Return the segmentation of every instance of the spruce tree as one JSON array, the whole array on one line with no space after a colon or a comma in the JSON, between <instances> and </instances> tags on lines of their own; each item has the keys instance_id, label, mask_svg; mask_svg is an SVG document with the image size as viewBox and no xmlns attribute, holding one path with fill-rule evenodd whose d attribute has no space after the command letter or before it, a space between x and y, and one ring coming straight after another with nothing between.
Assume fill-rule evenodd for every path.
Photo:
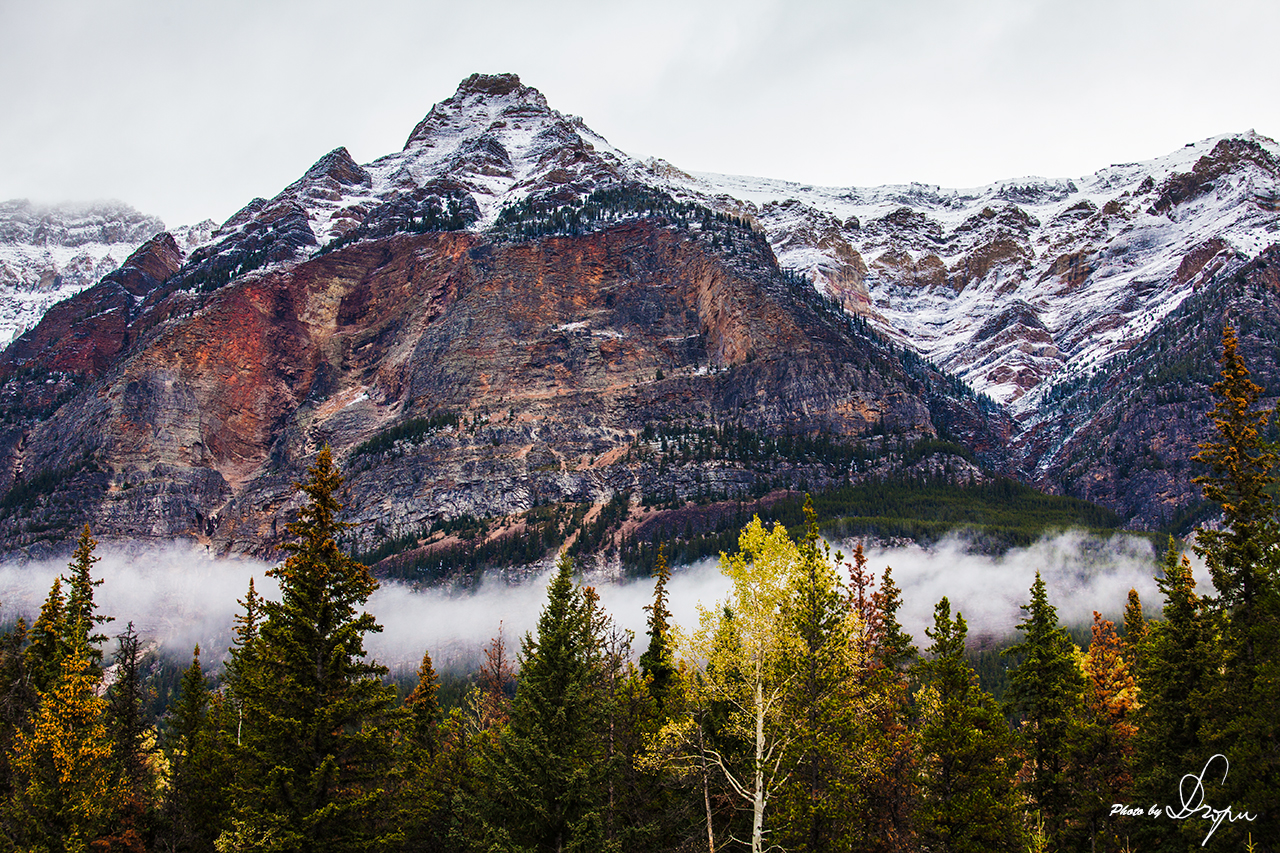
<instances>
[{"instance_id":1,"label":"spruce tree","mask_svg":"<svg viewBox=\"0 0 1280 853\"><path fill-rule=\"evenodd\" d=\"M1138 673L1140 704L1136 716L1133 792L1136 802L1163 804L1177 803L1180 776L1199 769L1210 754L1203 741L1198 699L1212 670L1216 647L1201 597L1196 594L1191 564L1171 538L1156 581L1164 597L1163 619L1151 622ZM1134 820L1128 827L1128 834L1145 849L1190 849L1204 836L1187 821Z\"/></svg>"},{"instance_id":2,"label":"spruce tree","mask_svg":"<svg viewBox=\"0 0 1280 853\"><path fill-rule=\"evenodd\" d=\"M102 652L98 645L109 638L96 629L100 626L112 621L111 617L97 614L93 595L94 589L103 583L103 579L95 579L91 577L92 566L100 560L94 553L98 541L92 538L89 526L85 525L78 540L69 568L69 576L63 579L67 582L66 615L68 624L75 624L78 620L85 624L87 632L88 650L91 663L98 664L102 661Z\"/></svg>"},{"instance_id":3,"label":"spruce tree","mask_svg":"<svg viewBox=\"0 0 1280 853\"><path fill-rule=\"evenodd\" d=\"M642 671L649 679L649 690L659 708L663 707L676 672L670 646L670 621L671 615L668 605L667 585L670 579L670 572L665 555L665 546L660 544L653 573L655 584L653 603L644 608L649 612L648 625L649 646L639 659Z\"/></svg>"},{"instance_id":4,"label":"spruce tree","mask_svg":"<svg viewBox=\"0 0 1280 853\"><path fill-rule=\"evenodd\" d=\"M1066 776L1068 749L1072 726L1081 708L1086 680L1077 661L1077 648L1065 630L1059 625L1056 609L1049 603L1045 583L1038 571L1032 586L1030 604L1020 606L1027 616L1017 625L1024 639L1003 653L1021 659L1009 674L1009 685L1005 700L1009 709L1021 723L1020 735L1028 760L1026 790L1039 813L1054 849L1058 849L1066 833L1065 818L1074 797L1070 779Z\"/></svg>"},{"instance_id":5,"label":"spruce tree","mask_svg":"<svg viewBox=\"0 0 1280 853\"><path fill-rule=\"evenodd\" d=\"M113 769L111 738L106 725L106 700L99 695L101 672L93 665L84 621L77 621L67 640L67 650L48 689L39 692L38 704L29 726L18 732L11 761L13 789L11 798L0 807L0 833L16 850L87 851L94 842L105 840L120 817L120 806L128 794Z\"/></svg>"},{"instance_id":6,"label":"spruce tree","mask_svg":"<svg viewBox=\"0 0 1280 853\"><path fill-rule=\"evenodd\" d=\"M248 613L240 623L242 643L233 649L232 686L243 712L236 815L219 845L228 849L272 848L314 851L364 850L378 843L380 785L391 765L390 716L395 692L380 681L386 669L366 660L364 634L380 630L372 616L359 610L378 586L366 567L340 550L335 539L346 526L339 519L341 478L327 445L320 451L305 483L298 486L308 499L288 528L295 540L283 546L290 556L268 573L279 581L281 599L261 602L262 622L254 626Z\"/></svg>"},{"instance_id":7,"label":"spruce tree","mask_svg":"<svg viewBox=\"0 0 1280 853\"><path fill-rule=\"evenodd\" d=\"M1093 851L1119 851L1123 848L1124 819L1111 816L1113 803L1128 801L1132 779L1132 762L1136 727L1134 719L1138 701L1135 681L1114 624L1095 611L1090 644L1083 661L1086 683L1085 700L1071 739L1071 759L1069 776L1076 794L1068 810L1068 832L1075 849L1089 849Z\"/></svg>"},{"instance_id":8,"label":"spruce tree","mask_svg":"<svg viewBox=\"0 0 1280 853\"><path fill-rule=\"evenodd\" d=\"M1196 551L1203 556L1218 594L1216 605L1230 612L1242 611L1248 619L1257 596L1274 590L1277 566L1280 562L1280 528L1270 487L1277 481L1273 473L1278 457L1263 437L1272 411L1258 407L1263 389L1252 381L1238 348L1233 327L1226 323L1222 339L1221 378L1211 387L1218 400L1209 415L1217 436L1201 443L1193 460L1208 466L1211 473L1193 478L1202 488L1205 498L1223 506L1224 524L1220 530L1198 530Z\"/></svg>"},{"instance_id":9,"label":"spruce tree","mask_svg":"<svg viewBox=\"0 0 1280 853\"><path fill-rule=\"evenodd\" d=\"M231 767L235 717L223 696L212 692L200 663L200 647L196 645L190 666L183 673L177 698L168 713L168 727L163 747L169 770L168 783L161 809L160 834L162 848L177 853L213 853L215 841L225 828L232 790Z\"/></svg>"},{"instance_id":10,"label":"spruce tree","mask_svg":"<svg viewBox=\"0 0 1280 853\"><path fill-rule=\"evenodd\" d=\"M1263 815L1251 828L1228 827L1222 832L1227 841L1242 840L1250 830L1262 839L1280 837L1280 553L1280 524L1273 495L1277 457L1274 446L1262 439L1273 412L1260 406L1263 389L1253 383L1240 355L1232 327L1224 326L1221 378L1213 387L1217 401L1210 416L1216 435L1202 444L1194 459L1208 466L1211 473L1195 478L1207 498L1223 506L1222 529L1198 531L1196 551L1203 556L1218 594L1206 600L1207 615L1217 636L1218 659L1195 702L1202 721L1205 746L1226 756L1234 768L1223 784L1223 797Z\"/></svg>"},{"instance_id":11,"label":"spruce tree","mask_svg":"<svg viewBox=\"0 0 1280 853\"><path fill-rule=\"evenodd\" d=\"M819 531L811 500L807 497L804 505L805 537L798 543L799 559L782 612L786 630L795 640L783 646L782 674L793 683L785 696L784 714L797 724L791 741L790 778L778 795L775 824L780 829L769 839L792 851L824 851L846 846L856 827L853 818L860 810L852 783L859 763L848 744L858 741L859 718L868 704L856 695L855 679L867 666L860 637L866 633L864 621L858 619L824 549L819 547Z\"/></svg>"},{"instance_id":12,"label":"spruce tree","mask_svg":"<svg viewBox=\"0 0 1280 853\"><path fill-rule=\"evenodd\" d=\"M479 801L472 804L481 837L476 841L486 849L545 851L549 853L572 850L591 851L603 849L607 778L611 772L601 735L605 713L600 689L598 637L592 634L592 615L582 590L573 581L571 559L562 554L534 635L526 635L521 645L519 678L509 723L501 732L497 745L482 754Z\"/></svg>"},{"instance_id":13,"label":"spruce tree","mask_svg":"<svg viewBox=\"0 0 1280 853\"><path fill-rule=\"evenodd\" d=\"M946 853L979 853L1022 850L1019 801L1015 777L1017 772L1013 734L993 699L978 687L975 673L964 658L967 625L959 612L953 620L948 599L944 597L935 607L934 626L925 633L934 643L926 650L929 657L916 666L923 687L917 699L921 713L920 728L919 800L916 816L921 849Z\"/></svg>"}]
</instances>

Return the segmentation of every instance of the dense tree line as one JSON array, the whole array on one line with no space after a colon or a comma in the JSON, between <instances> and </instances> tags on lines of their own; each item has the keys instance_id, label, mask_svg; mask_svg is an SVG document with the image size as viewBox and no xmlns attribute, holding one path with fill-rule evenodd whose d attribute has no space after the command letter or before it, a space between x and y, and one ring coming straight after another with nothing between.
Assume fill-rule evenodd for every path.
<instances>
[{"instance_id":1,"label":"dense tree line","mask_svg":"<svg viewBox=\"0 0 1280 853\"><path fill-rule=\"evenodd\" d=\"M1263 437L1268 419L1228 328L1213 420L1217 436L1200 447L1204 493L1223 507L1224 524L1197 541L1215 589L1197 594L1188 557L1171 544L1159 573L1163 618L1147 621L1135 591L1128 596L1123 631L1097 614L1083 649L1060 624L1045 581L1037 573L1011 650L1003 701L982 690L969 659L965 618L942 598L920 652L896 619L902 598L889 568L875 578L859 545L848 558L823 546L811 504L798 534L751 519L720 563L731 591L683 629L671 621L666 555L656 554L646 642L640 655L562 555L535 630L521 639L514 663L499 633L472 685L457 707L443 709L429 651L403 702L365 653L364 638L380 628L362 608L376 585L367 568L340 550L340 476L326 447L312 466L286 560L271 571L281 586L279 600L263 599L251 583L236 617L230 659L218 682L208 678L197 647L176 698L158 724L147 718L137 635L129 625L118 636L107 685L100 647L109 621L94 604L94 541L86 527L66 574L55 582L36 620L0 638L0 836L8 849L51 851L607 850L980 851L1274 850L1280 831L1279 525L1271 489L1276 458Z\"/></svg>"}]
</instances>

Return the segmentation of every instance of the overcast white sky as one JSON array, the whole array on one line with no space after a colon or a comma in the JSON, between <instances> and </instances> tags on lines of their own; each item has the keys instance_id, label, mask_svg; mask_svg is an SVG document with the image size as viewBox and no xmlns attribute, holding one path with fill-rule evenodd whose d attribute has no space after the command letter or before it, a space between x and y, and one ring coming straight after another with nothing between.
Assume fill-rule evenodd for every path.
<instances>
[{"instance_id":1,"label":"overcast white sky","mask_svg":"<svg viewBox=\"0 0 1280 853\"><path fill-rule=\"evenodd\" d=\"M25 197L41 203L116 197L176 225L211 218L221 221L254 196L272 196L330 149L345 144L360 163L399 149L417 121L470 73L514 72L544 93L553 109L582 116L589 126L629 153L662 157L685 169L768 176L829 185L865 185L917 181L961 188L1024 175L1075 177L1115 162L1152 158L1204 137L1253 128L1275 138L1280 132L1280 68L1275 49L1280 7L1274 0L728 0L404 2L305 0L0 0L0 199Z\"/></svg>"}]
</instances>

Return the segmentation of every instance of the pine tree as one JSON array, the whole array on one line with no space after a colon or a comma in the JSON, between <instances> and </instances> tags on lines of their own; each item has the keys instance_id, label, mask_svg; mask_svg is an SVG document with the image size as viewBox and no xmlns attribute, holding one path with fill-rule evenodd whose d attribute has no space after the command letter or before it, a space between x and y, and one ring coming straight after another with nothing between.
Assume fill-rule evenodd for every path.
<instances>
[{"instance_id":1,"label":"pine tree","mask_svg":"<svg viewBox=\"0 0 1280 853\"><path fill-rule=\"evenodd\" d=\"M64 659L68 653L68 641L70 630L67 619L65 598L62 589L62 578L56 578L29 633L30 642L23 652L24 663L34 690L40 692L49 690L57 679L61 671Z\"/></svg>"},{"instance_id":2,"label":"pine tree","mask_svg":"<svg viewBox=\"0 0 1280 853\"><path fill-rule=\"evenodd\" d=\"M5 801L10 797L12 776L9 764L18 732L25 726L37 703L38 695L32 683L24 651L29 631L24 619L19 618L12 629L0 636L0 801Z\"/></svg>"},{"instance_id":3,"label":"pine tree","mask_svg":"<svg viewBox=\"0 0 1280 853\"><path fill-rule=\"evenodd\" d=\"M1229 611L1251 611L1258 595L1274 590L1277 567L1280 562L1280 527L1277 523L1275 503L1269 489L1275 482L1276 454L1263 439L1272 411L1258 408L1263 389L1253 382L1238 349L1233 328L1228 323L1223 329L1221 378L1211 387L1218 400L1209 416L1219 436L1202 443L1193 460L1207 465L1212 473L1192 478L1202 488L1206 498L1223 506L1225 526L1219 530L1199 530L1196 550L1205 560L1218 593L1217 606Z\"/></svg>"},{"instance_id":4,"label":"pine tree","mask_svg":"<svg viewBox=\"0 0 1280 853\"><path fill-rule=\"evenodd\" d=\"M1210 415L1217 436L1201 444L1195 460L1207 464L1211 473L1195 478L1207 498L1223 506L1223 528L1199 531L1195 550L1204 557L1218 595L1206 600L1209 618L1218 636L1219 662L1211 668L1196 702L1207 746L1247 772L1228 773L1223 795L1262 814L1261 822L1249 828L1261 838L1280 837L1280 566L1280 523L1273 494L1277 457L1274 446L1262 439L1273 412L1259 407L1262 389L1253 382L1239 352L1232 327L1224 326L1221 379L1212 386L1218 401ZM1246 829L1228 827L1223 834L1228 841L1244 839Z\"/></svg>"},{"instance_id":5,"label":"pine tree","mask_svg":"<svg viewBox=\"0 0 1280 853\"><path fill-rule=\"evenodd\" d=\"M1072 735L1070 776L1076 795L1069 809L1069 836L1075 840L1075 848L1097 851L1119 851L1122 847L1121 819L1111 817L1111 808L1114 803L1127 801L1132 779L1132 763L1136 726L1134 720L1137 703L1137 688L1124 652L1124 645L1116 633L1114 625L1095 611L1088 651L1082 662L1087 681L1082 712Z\"/></svg>"},{"instance_id":6,"label":"pine tree","mask_svg":"<svg viewBox=\"0 0 1280 853\"><path fill-rule=\"evenodd\" d=\"M346 525L338 520L341 478L327 446L320 451L305 483L297 487L309 498L288 530L297 540L284 545L289 557L268 573L279 581L281 599L261 602L262 624L256 625L248 612L239 624L241 644L233 649L232 686L243 712L236 815L218 845L229 850L278 847L285 850L336 851L364 849L377 842L379 787L391 764L390 717L395 694L380 681L386 669L366 660L364 634L380 630L373 617L358 610L378 586L366 567L340 550L335 540Z\"/></svg>"},{"instance_id":7,"label":"pine tree","mask_svg":"<svg viewBox=\"0 0 1280 853\"><path fill-rule=\"evenodd\" d=\"M863 751L868 757L860 781L860 818L866 829L862 849L892 853L914 849L914 835L912 827L918 742L917 733L912 727L912 693L907 671L919 652L896 619L902 598L887 566L878 588L871 593L872 617L867 630L870 654L863 680L866 710L863 720Z\"/></svg>"},{"instance_id":8,"label":"pine tree","mask_svg":"<svg viewBox=\"0 0 1280 853\"><path fill-rule=\"evenodd\" d=\"M68 651L49 689L40 692L38 706L29 728L18 732L11 761L14 795L0 810L3 817L3 835L19 849L59 851L87 851L92 843L106 837L118 818L120 805L127 794L113 768L111 739L106 726L106 700L98 695L101 673L93 666L84 622L77 622L68 641Z\"/></svg>"},{"instance_id":9,"label":"pine tree","mask_svg":"<svg viewBox=\"0 0 1280 853\"><path fill-rule=\"evenodd\" d=\"M562 554L534 635L525 635L520 654L520 674L509 723L501 733L497 746L484 752L480 769L481 797L472 807L478 818L479 842L486 849L550 851L603 849L606 779L611 771L601 736L605 713L600 696L598 638L592 635L592 615L582 591L573 581L571 559Z\"/></svg>"},{"instance_id":10,"label":"pine tree","mask_svg":"<svg viewBox=\"0 0 1280 853\"><path fill-rule=\"evenodd\" d=\"M952 618L949 601L944 596L935 607L934 626L925 633L933 642L927 651L929 658L916 666L923 687L917 700L921 709L920 731L919 802L916 816L922 849L944 853L985 853L989 851L1018 851L1022 848L1014 737L992 698L978 687L974 672L964 658L967 627L961 613Z\"/></svg>"},{"instance_id":11,"label":"pine tree","mask_svg":"<svg viewBox=\"0 0 1280 853\"><path fill-rule=\"evenodd\" d=\"M1181 775L1201 766L1210 754L1201 738L1202 725L1198 699L1213 666L1215 647L1201 597L1197 595L1190 562L1171 538L1156 581L1164 597L1163 619L1151 622L1138 673L1141 706L1137 709L1133 785L1135 802L1156 803L1175 803ZM1192 830L1188 821L1135 820L1128 825L1129 834L1146 849L1187 849L1199 843L1204 834Z\"/></svg>"},{"instance_id":12,"label":"pine tree","mask_svg":"<svg viewBox=\"0 0 1280 853\"><path fill-rule=\"evenodd\" d=\"M649 646L639 659L641 669L649 679L649 690L659 708L663 707L676 671L670 646L670 621L671 615L667 602L668 598L667 585L671 577L665 555L665 546L660 544L653 573L655 580L654 598L652 603L644 608L649 612L648 625Z\"/></svg>"},{"instance_id":13,"label":"pine tree","mask_svg":"<svg viewBox=\"0 0 1280 853\"><path fill-rule=\"evenodd\" d=\"M102 579L93 579L91 575L92 566L101 559L93 553L98 541L92 538L90 529L87 524L82 531L69 566L69 577L64 578L68 586L66 605L66 619L68 624L73 625L80 620L86 626L90 660L94 664L101 664L102 652L98 645L109 638L96 629L113 620L109 617L97 614L93 591L103 583Z\"/></svg>"},{"instance_id":14,"label":"pine tree","mask_svg":"<svg viewBox=\"0 0 1280 853\"><path fill-rule=\"evenodd\" d=\"M115 679L107 693L107 725L111 737L113 770L127 796L121 806L121 821L113 830L111 842L124 849L135 849L145 845L150 836L156 796L156 776L152 762L156 741L155 732L145 719L144 714L148 691L143 681L140 641L131 621L125 632L117 637L118 647L114 657Z\"/></svg>"},{"instance_id":15,"label":"pine tree","mask_svg":"<svg viewBox=\"0 0 1280 853\"><path fill-rule=\"evenodd\" d=\"M392 784L394 803L392 825L398 834L394 849L408 851L450 851L449 836L451 792L459 780L442 775L442 750L441 711L437 696L438 681L429 652L425 652L418 671L418 682L405 701L402 711L400 733L396 746L397 755Z\"/></svg>"},{"instance_id":16,"label":"pine tree","mask_svg":"<svg viewBox=\"0 0 1280 853\"><path fill-rule=\"evenodd\" d=\"M222 696L213 693L201 667L199 645L194 650L191 664L183 673L177 698L169 711L168 731L163 748L170 771L165 798L161 808L160 835L163 849L181 853L213 853L215 841L226 827L227 814L230 810L232 749L235 724L233 710Z\"/></svg>"},{"instance_id":17,"label":"pine tree","mask_svg":"<svg viewBox=\"0 0 1280 853\"><path fill-rule=\"evenodd\" d=\"M1049 604L1045 583L1038 571L1031 589L1031 603L1020 607L1027 614L1017 627L1024 634L1021 642L1006 650L1005 654L1019 657L1020 661L1010 672L1006 703L1022 724L1020 738L1025 745L1029 768L1026 789L1044 822L1045 829L1056 850L1064 837L1066 816L1073 798L1072 784L1066 776L1068 748L1072 725L1080 710L1085 686L1084 676L1077 662L1077 647L1058 622L1056 609Z\"/></svg>"}]
</instances>

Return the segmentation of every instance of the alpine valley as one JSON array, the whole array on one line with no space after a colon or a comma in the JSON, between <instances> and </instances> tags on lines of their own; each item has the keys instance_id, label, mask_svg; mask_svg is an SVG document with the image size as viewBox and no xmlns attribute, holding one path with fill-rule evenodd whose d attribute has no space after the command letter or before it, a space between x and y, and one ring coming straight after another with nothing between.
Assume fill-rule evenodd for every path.
<instances>
[{"instance_id":1,"label":"alpine valley","mask_svg":"<svg viewBox=\"0 0 1280 853\"><path fill-rule=\"evenodd\" d=\"M137 211L112 207L124 227L49 226L58 218L12 202L0 210L0 271L17 291L65 294L39 318L4 317L19 334L0 358L0 552L36 556L64 550L86 523L106 539L195 539L219 553L274 554L298 505L292 486L327 442L347 477L351 547L385 573L424 578L456 565L535 564L563 543L606 564L652 540L735 529L743 513L797 493L883 480L975 486L1013 481L1105 507L1125 528L1182 532L1206 517L1189 459L1204 436L1223 320L1238 327L1243 355L1271 400L1280 392L1280 145L1254 132L1210 138L1148 162L1119 164L1073 179L1020 178L964 191L921 185L831 189L757 178L687 173L664 161L628 156L512 75L472 75L413 128L403 149L362 166L339 147L271 199L256 198L224 223L165 232ZM59 255L64 272L23 272Z\"/></svg>"}]
</instances>

